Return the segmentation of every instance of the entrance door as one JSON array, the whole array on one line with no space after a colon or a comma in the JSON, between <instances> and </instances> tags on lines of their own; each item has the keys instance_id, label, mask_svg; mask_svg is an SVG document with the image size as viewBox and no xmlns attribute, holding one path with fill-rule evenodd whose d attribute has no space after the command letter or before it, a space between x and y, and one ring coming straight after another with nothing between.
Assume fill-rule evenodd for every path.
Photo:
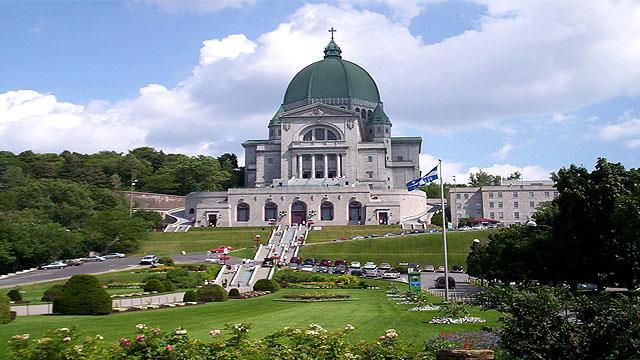
<instances>
[{"instance_id":1,"label":"entrance door","mask_svg":"<svg viewBox=\"0 0 640 360\"><path fill-rule=\"evenodd\" d=\"M302 202L296 202L292 204L291 209L291 224L294 225L305 223L306 223L306 205Z\"/></svg>"},{"instance_id":2,"label":"entrance door","mask_svg":"<svg viewBox=\"0 0 640 360\"><path fill-rule=\"evenodd\" d=\"M208 225L214 227L218 226L217 225L217 214L209 214L208 217Z\"/></svg>"},{"instance_id":3,"label":"entrance door","mask_svg":"<svg viewBox=\"0 0 640 360\"><path fill-rule=\"evenodd\" d=\"M356 201L349 203L349 223L352 224L362 224L362 204Z\"/></svg>"},{"instance_id":4,"label":"entrance door","mask_svg":"<svg viewBox=\"0 0 640 360\"><path fill-rule=\"evenodd\" d=\"M380 226L381 225L387 225L388 223L388 213L386 212L379 212L378 217Z\"/></svg>"}]
</instances>

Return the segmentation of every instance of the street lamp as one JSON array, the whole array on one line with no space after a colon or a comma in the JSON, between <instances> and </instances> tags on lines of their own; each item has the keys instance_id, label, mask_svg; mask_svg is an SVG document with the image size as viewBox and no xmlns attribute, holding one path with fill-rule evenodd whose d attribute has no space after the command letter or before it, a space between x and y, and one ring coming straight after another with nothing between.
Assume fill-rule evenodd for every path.
<instances>
[{"instance_id":1,"label":"street lamp","mask_svg":"<svg viewBox=\"0 0 640 360\"><path fill-rule=\"evenodd\" d=\"M256 248L258 248L261 240L261 236L258 234L259 235L255 235L254 240L256 244Z\"/></svg>"},{"instance_id":2,"label":"street lamp","mask_svg":"<svg viewBox=\"0 0 640 360\"><path fill-rule=\"evenodd\" d=\"M132 217L133 213L133 193L134 187L137 182L137 178L136 180L133 174L132 177L130 184L130 194L129 198L130 202L130 217Z\"/></svg>"}]
</instances>

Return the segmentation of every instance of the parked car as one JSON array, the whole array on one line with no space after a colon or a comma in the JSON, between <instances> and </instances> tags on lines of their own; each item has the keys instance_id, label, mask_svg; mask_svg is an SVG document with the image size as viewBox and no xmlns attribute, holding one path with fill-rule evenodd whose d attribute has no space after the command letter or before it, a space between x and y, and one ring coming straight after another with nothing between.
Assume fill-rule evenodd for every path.
<instances>
[{"instance_id":1,"label":"parked car","mask_svg":"<svg viewBox=\"0 0 640 360\"><path fill-rule=\"evenodd\" d=\"M434 266L432 265L425 265L423 268L423 272L434 272L435 270Z\"/></svg>"},{"instance_id":2,"label":"parked car","mask_svg":"<svg viewBox=\"0 0 640 360\"><path fill-rule=\"evenodd\" d=\"M292 270L298 270L300 266L300 265L296 263L291 262L287 264L286 267Z\"/></svg>"},{"instance_id":3,"label":"parked car","mask_svg":"<svg viewBox=\"0 0 640 360\"><path fill-rule=\"evenodd\" d=\"M596 292L600 290L600 289L597 284L589 283L577 283L576 286L576 291L579 292Z\"/></svg>"},{"instance_id":4,"label":"parked car","mask_svg":"<svg viewBox=\"0 0 640 360\"><path fill-rule=\"evenodd\" d=\"M230 246L222 246L217 248L212 249L208 250L212 253L225 253L225 249L227 253L234 249Z\"/></svg>"},{"instance_id":5,"label":"parked car","mask_svg":"<svg viewBox=\"0 0 640 360\"><path fill-rule=\"evenodd\" d=\"M262 264L263 267L273 267L274 265L274 258L270 257L267 257L263 259Z\"/></svg>"},{"instance_id":6,"label":"parked car","mask_svg":"<svg viewBox=\"0 0 640 360\"><path fill-rule=\"evenodd\" d=\"M347 263L346 261L341 259L337 259L336 261L335 259L334 266L343 265L345 265L346 267Z\"/></svg>"},{"instance_id":7,"label":"parked car","mask_svg":"<svg viewBox=\"0 0 640 360\"><path fill-rule=\"evenodd\" d=\"M368 269L364 270L364 276L367 277L377 278L379 275L377 270L373 269Z\"/></svg>"},{"instance_id":8,"label":"parked car","mask_svg":"<svg viewBox=\"0 0 640 360\"><path fill-rule=\"evenodd\" d=\"M314 269L313 265L306 264L301 266L300 266L299 270L305 272L313 272L314 270Z\"/></svg>"},{"instance_id":9,"label":"parked car","mask_svg":"<svg viewBox=\"0 0 640 360\"><path fill-rule=\"evenodd\" d=\"M67 264L61 261L56 261L49 264L42 266L42 269L46 270L49 269L60 269L64 268L68 266Z\"/></svg>"},{"instance_id":10,"label":"parked car","mask_svg":"<svg viewBox=\"0 0 640 360\"><path fill-rule=\"evenodd\" d=\"M356 240L365 239L365 237L363 236L353 236L355 237L351 237L351 239Z\"/></svg>"},{"instance_id":11,"label":"parked car","mask_svg":"<svg viewBox=\"0 0 640 360\"><path fill-rule=\"evenodd\" d=\"M436 278L435 283L435 287L444 289L445 287L445 277L443 276L439 276L441 277ZM451 288L449 289L455 288L455 280L453 277L449 276L448 277L448 288Z\"/></svg>"},{"instance_id":12,"label":"parked car","mask_svg":"<svg viewBox=\"0 0 640 360\"><path fill-rule=\"evenodd\" d=\"M460 231L467 231L471 230L471 227L467 226L463 226L458 229Z\"/></svg>"},{"instance_id":13,"label":"parked car","mask_svg":"<svg viewBox=\"0 0 640 360\"><path fill-rule=\"evenodd\" d=\"M377 268L382 271L387 271L391 269L391 267L389 263L381 263L381 265Z\"/></svg>"},{"instance_id":14,"label":"parked car","mask_svg":"<svg viewBox=\"0 0 640 360\"><path fill-rule=\"evenodd\" d=\"M443 266L438 266L437 270L436 271L436 272L443 273L445 272L445 267Z\"/></svg>"},{"instance_id":15,"label":"parked car","mask_svg":"<svg viewBox=\"0 0 640 360\"><path fill-rule=\"evenodd\" d=\"M158 256L151 254L152 255L147 255L141 258L140 262L138 263L141 265L152 265L158 262L159 259Z\"/></svg>"},{"instance_id":16,"label":"parked car","mask_svg":"<svg viewBox=\"0 0 640 360\"><path fill-rule=\"evenodd\" d=\"M357 276L363 276L363 270L360 268L352 268L350 271L350 275Z\"/></svg>"},{"instance_id":17,"label":"parked car","mask_svg":"<svg viewBox=\"0 0 640 360\"><path fill-rule=\"evenodd\" d=\"M400 278L401 273L395 270L388 270L383 273L382 278L387 279L396 279Z\"/></svg>"},{"instance_id":18,"label":"parked car","mask_svg":"<svg viewBox=\"0 0 640 360\"><path fill-rule=\"evenodd\" d=\"M347 273L347 269L346 265L342 264L336 266L332 269L332 273L335 274L345 274Z\"/></svg>"},{"instance_id":19,"label":"parked car","mask_svg":"<svg viewBox=\"0 0 640 360\"><path fill-rule=\"evenodd\" d=\"M303 264L306 265L312 265L312 266L316 264L316 260L313 258L308 258L304 260Z\"/></svg>"},{"instance_id":20,"label":"parked car","mask_svg":"<svg viewBox=\"0 0 640 360\"><path fill-rule=\"evenodd\" d=\"M318 273L327 273L328 271L328 267L326 266L317 266L315 271Z\"/></svg>"},{"instance_id":21,"label":"parked car","mask_svg":"<svg viewBox=\"0 0 640 360\"><path fill-rule=\"evenodd\" d=\"M97 262L104 261L105 259L104 257L100 256L90 256L82 259L83 261L88 262Z\"/></svg>"},{"instance_id":22,"label":"parked car","mask_svg":"<svg viewBox=\"0 0 640 360\"><path fill-rule=\"evenodd\" d=\"M360 269L361 267L361 266L360 262L356 261L352 261L349 267L353 269Z\"/></svg>"},{"instance_id":23,"label":"parked car","mask_svg":"<svg viewBox=\"0 0 640 360\"><path fill-rule=\"evenodd\" d=\"M332 266L332 264L331 260L326 259L322 259L319 264L320 266L324 266L328 267Z\"/></svg>"},{"instance_id":24,"label":"parked car","mask_svg":"<svg viewBox=\"0 0 640 360\"><path fill-rule=\"evenodd\" d=\"M458 265L453 265L452 268L452 272L455 273L463 273L464 271L462 266Z\"/></svg>"},{"instance_id":25,"label":"parked car","mask_svg":"<svg viewBox=\"0 0 640 360\"><path fill-rule=\"evenodd\" d=\"M489 224L487 227L491 229L494 229L498 227L498 225L496 224Z\"/></svg>"},{"instance_id":26,"label":"parked car","mask_svg":"<svg viewBox=\"0 0 640 360\"><path fill-rule=\"evenodd\" d=\"M363 268L365 270L374 270L378 268L374 262L366 262Z\"/></svg>"},{"instance_id":27,"label":"parked car","mask_svg":"<svg viewBox=\"0 0 640 360\"><path fill-rule=\"evenodd\" d=\"M106 259L121 258L127 257L126 256L126 255L122 253L121 253L113 252L115 253L110 253L102 256Z\"/></svg>"},{"instance_id":28,"label":"parked car","mask_svg":"<svg viewBox=\"0 0 640 360\"><path fill-rule=\"evenodd\" d=\"M297 256L295 256L290 259L290 263L292 263L301 264L302 262L301 258Z\"/></svg>"},{"instance_id":29,"label":"parked car","mask_svg":"<svg viewBox=\"0 0 640 360\"><path fill-rule=\"evenodd\" d=\"M220 261L218 257L207 257L205 260L205 262L213 263L216 264L220 263Z\"/></svg>"},{"instance_id":30,"label":"parked car","mask_svg":"<svg viewBox=\"0 0 640 360\"><path fill-rule=\"evenodd\" d=\"M408 268L414 272L420 272L420 269L419 264L415 263L409 263Z\"/></svg>"},{"instance_id":31,"label":"parked car","mask_svg":"<svg viewBox=\"0 0 640 360\"><path fill-rule=\"evenodd\" d=\"M69 266L79 266L83 264L84 264L85 261L81 258L77 258L79 259L74 259L64 260L65 263Z\"/></svg>"}]
</instances>

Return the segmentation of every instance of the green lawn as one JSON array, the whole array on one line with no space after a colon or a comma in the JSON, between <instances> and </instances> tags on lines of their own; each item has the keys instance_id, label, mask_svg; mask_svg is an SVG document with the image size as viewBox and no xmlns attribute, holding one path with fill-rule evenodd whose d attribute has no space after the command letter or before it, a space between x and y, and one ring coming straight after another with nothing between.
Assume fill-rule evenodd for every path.
<instances>
[{"instance_id":1,"label":"green lawn","mask_svg":"<svg viewBox=\"0 0 640 360\"><path fill-rule=\"evenodd\" d=\"M169 233L157 232L149 233L148 239L144 241L139 251L132 255L155 254L159 256L172 255L185 251L189 253L196 252L205 252L212 248L227 245L237 248L246 248L253 249L255 246L255 236L260 235L263 243L267 243L271 233L270 227L255 227L245 228L238 227L234 228L193 228L187 232L181 233ZM241 253L241 255L246 255L252 251ZM252 253L249 257L253 257Z\"/></svg>"},{"instance_id":2,"label":"green lawn","mask_svg":"<svg viewBox=\"0 0 640 360\"><path fill-rule=\"evenodd\" d=\"M372 261L378 263L387 262L394 266L399 262L416 262L422 265L429 264L436 266L444 265L442 233L425 234L410 236L383 238L375 238L359 240L350 240L323 244L303 246L299 255L304 258L329 259L333 260L341 258L349 261L356 260L361 262ZM458 264L466 267L466 258L471 246L473 239L477 238L481 240L487 239L492 230L464 232L447 232L448 246L448 257L450 266Z\"/></svg>"},{"instance_id":3,"label":"green lawn","mask_svg":"<svg viewBox=\"0 0 640 360\"><path fill-rule=\"evenodd\" d=\"M352 340L361 339L371 340L384 333L385 329L393 328L398 331L400 339L420 345L425 338L437 335L440 331L459 331L480 330L482 326L497 326L498 313L492 311L484 312L476 308L470 309L471 316L480 316L488 321L483 324L449 325L433 325L427 323L438 312L409 312L410 305L397 305L386 298L386 292L384 284L380 290L300 290L286 289L270 295L246 300L233 300L222 303L214 303L188 308L180 308L118 314L105 316L40 316L20 317L12 323L0 326L0 358L6 356L7 339L16 334L27 333L36 338L46 330L77 325L84 335L104 335L107 341L114 343L121 337L130 337L135 334L135 324L144 323L167 331L181 326L187 329L192 336L203 339L207 337L207 332L212 329L221 329L225 323L235 323L242 322L255 324L255 328L251 330L251 336L263 336L284 327L305 327L311 323L317 323L330 330L342 329L346 324L352 324L356 329L350 336ZM306 293L311 291L337 293L351 295L356 301L313 303L297 303L274 301L283 295L295 293ZM434 302L440 302L440 298L434 298Z\"/></svg>"},{"instance_id":4,"label":"green lawn","mask_svg":"<svg viewBox=\"0 0 640 360\"><path fill-rule=\"evenodd\" d=\"M324 242L342 238L342 237L349 238L355 236L365 236L371 234L383 235L391 232L396 233L402 231L400 225L356 225L352 226L323 226L322 230L314 231L310 231L308 237L307 242L309 243Z\"/></svg>"}]
</instances>

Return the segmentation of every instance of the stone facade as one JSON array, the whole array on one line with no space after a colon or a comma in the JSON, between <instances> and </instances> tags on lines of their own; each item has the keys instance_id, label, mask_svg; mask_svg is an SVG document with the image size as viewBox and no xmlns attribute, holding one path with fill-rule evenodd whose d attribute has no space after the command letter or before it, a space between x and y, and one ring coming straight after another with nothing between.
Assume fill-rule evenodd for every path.
<instances>
[{"instance_id":1,"label":"stone facade","mask_svg":"<svg viewBox=\"0 0 640 360\"><path fill-rule=\"evenodd\" d=\"M529 220L540 204L554 199L558 194L551 181L504 181L500 186L470 187L450 188L448 199L451 209L452 222L454 227L458 227L459 219L464 218L485 218L499 220L499 226L508 226L514 224L523 224Z\"/></svg>"}]
</instances>

